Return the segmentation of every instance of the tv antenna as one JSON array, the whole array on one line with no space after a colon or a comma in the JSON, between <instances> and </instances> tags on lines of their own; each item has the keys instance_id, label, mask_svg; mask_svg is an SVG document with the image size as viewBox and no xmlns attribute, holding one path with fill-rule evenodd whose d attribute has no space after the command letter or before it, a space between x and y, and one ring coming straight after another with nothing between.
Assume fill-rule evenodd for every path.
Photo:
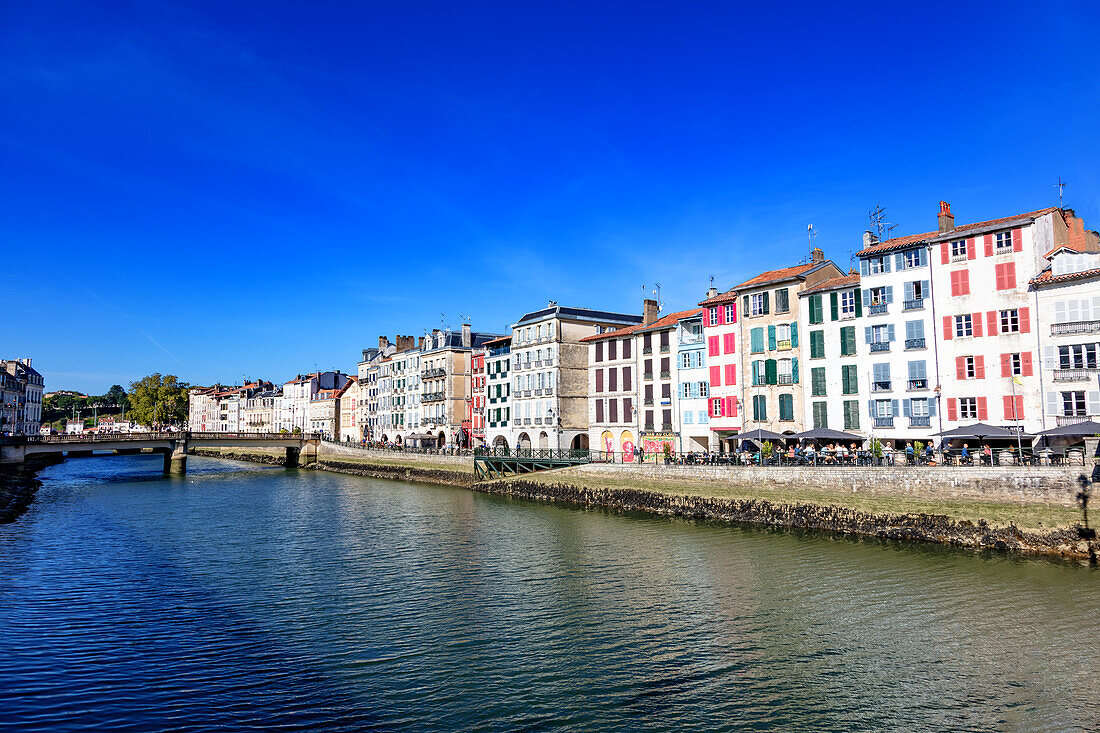
<instances>
[{"instance_id":1,"label":"tv antenna","mask_svg":"<svg viewBox=\"0 0 1100 733\"><path fill-rule=\"evenodd\" d=\"M807 226L808 240L809 250L811 254L814 248L814 239L818 234L814 229L813 223Z\"/></svg>"},{"instance_id":2,"label":"tv antenna","mask_svg":"<svg viewBox=\"0 0 1100 733\"><path fill-rule=\"evenodd\" d=\"M464 322L469 323L471 320L470 316L460 314L460 320Z\"/></svg>"},{"instance_id":3,"label":"tv antenna","mask_svg":"<svg viewBox=\"0 0 1100 733\"><path fill-rule=\"evenodd\" d=\"M658 312L661 312L663 309L663 305L660 293L661 289L661 285L659 282L655 284L655 288L653 291L657 301Z\"/></svg>"},{"instance_id":4,"label":"tv antenna","mask_svg":"<svg viewBox=\"0 0 1100 733\"><path fill-rule=\"evenodd\" d=\"M872 229L880 242L889 238L890 233L898 224L891 224L885 220L886 215L885 210L880 204L876 203L876 207L868 213Z\"/></svg>"},{"instance_id":5,"label":"tv antenna","mask_svg":"<svg viewBox=\"0 0 1100 733\"><path fill-rule=\"evenodd\" d=\"M1058 188L1059 202L1059 208L1063 208L1063 195L1064 189L1068 184L1059 177L1057 184L1056 183L1054 187Z\"/></svg>"}]
</instances>

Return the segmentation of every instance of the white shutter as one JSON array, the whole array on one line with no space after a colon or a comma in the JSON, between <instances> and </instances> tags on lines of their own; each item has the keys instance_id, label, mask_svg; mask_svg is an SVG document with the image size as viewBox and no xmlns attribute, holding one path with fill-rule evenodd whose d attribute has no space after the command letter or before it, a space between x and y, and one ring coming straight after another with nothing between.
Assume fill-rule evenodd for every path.
<instances>
[{"instance_id":1,"label":"white shutter","mask_svg":"<svg viewBox=\"0 0 1100 733\"><path fill-rule=\"evenodd\" d=\"M1061 414L1061 395L1057 392L1045 392L1046 414L1049 415L1056 416Z\"/></svg>"},{"instance_id":2,"label":"white shutter","mask_svg":"<svg viewBox=\"0 0 1100 733\"><path fill-rule=\"evenodd\" d=\"M1066 322L1067 305L1067 301L1059 300L1054 303L1055 322L1058 323Z\"/></svg>"},{"instance_id":3,"label":"white shutter","mask_svg":"<svg viewBox=\"0 0 1100 733\"><path fill-rule=\"evenodd\" d=\"M1086 396L1088 414L1092 416L1100 415L1100 391L1087 391Z\"/></svg>"},{"instance_id":4,"label":"white shutter","mask_svg":"<svg viewBox=\"0 0 1100 733\"><path fill-rule=\"evenodd\" d=\"M1043 351L1043 368L1047 370L1054 370L1058 368L1058 357L1057 348L1054 346L1044 346Z\"/></svg>"}]
</instances>

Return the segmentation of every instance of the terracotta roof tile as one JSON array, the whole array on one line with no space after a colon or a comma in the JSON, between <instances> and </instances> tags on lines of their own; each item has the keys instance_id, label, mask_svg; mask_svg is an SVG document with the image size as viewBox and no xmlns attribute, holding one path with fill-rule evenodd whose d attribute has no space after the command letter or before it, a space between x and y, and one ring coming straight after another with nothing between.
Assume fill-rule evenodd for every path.
<instances>
[{"instance_id":1,"label":"terracotta roof tile","mask_svg":"<svg viewBox=\"0 0 1100 733\"><path fill-rule=\"evenodd\" d=\"M1038 276L1030 280L1030 284L1036 285L1040 285L1064 282L1079 279L1086 279L1094 277L1100 277L1100 268L1096 268L1079 272L1063 274L1055 277L1049 267Z\"/></svg>"},{"instance_id":2,"label":"terracotta roof tile","mask_svg":"<svg viewBox=\"0 0 1100 733\"><path fill-rule=\"evenodd\" d=\"M695 308L668 314L663 316L647 327L640 324L582 338L580 342L585 343L622 337L638 332L661 330L672 327L681 319L702 313L701 308Z\"/></svg>"},{"instance_id":3,"label":"terracotta roof tile","mask_svg":"<svg viewBox=\"0 0 1100 733\"><path fill-rule=\"evenodd\" d=\"M859 273L854 273L845 276L828 279L810 288L804 290L799 293L800 297L813 293L855 285L859 285L861 279Z\"/></svg>"},{"instance_id":4,"label":"terracotta roof tile","mask_svg":"<svg viewBox=\"0 0 1100 733\"><path fill-rule=\"evenodd\" d=\"M1020 220L1038 217L1059 210L1056 206L1002 218L972 223L959 226L945 232L936 231L890 239L876 244L857 252L857 256L879 253L922 242L947 240L961 236L978 229L1012 223Z\"/></svg>"},{"instance_id":5,"label":"terracotta roof tile","mask_svg":"<svg viewBox=\"0 0 1100 733\"><path fill-rule=\"evenodd\" d=\"M806 273L815 267L824 263L813 262L765 272L732 288L731 291L738 291L746 289L760 287L764 285L780 281L794 278Z\"/></svg>"}]
</instances>

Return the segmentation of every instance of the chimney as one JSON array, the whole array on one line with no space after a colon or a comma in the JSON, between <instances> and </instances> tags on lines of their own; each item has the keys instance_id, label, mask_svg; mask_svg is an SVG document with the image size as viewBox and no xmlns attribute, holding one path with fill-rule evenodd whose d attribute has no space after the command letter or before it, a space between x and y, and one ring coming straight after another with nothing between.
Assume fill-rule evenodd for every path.
<instances>
[{"instance_id":1,"label":"chimney","mask_svg":"<svg viewBox=\"0 0 1100 733\"><path fill-rule=\"evenodd\" d=\"M706 298L713 298L718 294L718 290L713 285L707 289Z\"/></svg>"},{"instance_id":2,"label":"chimney","mask_svg":"<svg viewBox=\"0 0 1100 733\"><path fill-rule=\"evenodd\" d=\"M462 323L462 345L465 349L471 347L471 328L469 323Z\"/></svg>"},{"instance_id":3,"label":"chimney","mask_svg":"<svg viewBox=\"0 0 1100 733\"><path fill-rule=\"evenodd\" d=\"M940 211L938 215L938 228L941 233L955 229L955 219L951 211L949 202L940 200Z\"/></svg>"},{"instance_id":4,"label":"chimney","mask_svg":"<svg viewBox=\"0 0 1100 733\"><path fill-rule=\"evenodd\" d=\"M878 243L878 238L871 230L866 230L863 235L863 247L866 248Z\"/></svg>"},{"instance_id":5,"label":"chimney","mask_svg":"<svg viewBox=\"0 0 1100 733\"><path fill-rule=\"evenodd\" d=\"M811 251L811 263L819 263L824 261L824 254L822 250L818 247L814 247Z\"/></svg>"},{"instance_id":6,"label":"chimney","mask_svg":"<svg viewBox=\"0 0 1100 733\"><path fill-rule=\"evenodd\" d=\"M389 345L388 337L384 336L379 336L378 342L380 351L384 352Z\"/></svg>"},{"instance_id":7,"label":"chimney","mask_svg":"<svg viewBox=\"0 0 1100 733\"><path fill-rule=\"evenodd\" d=\"M658 304L656 300L652 299L645 299L643 302L643 325L648 326L655 322L658 318Z\"/></svg>"},{"instance_id":8,"label":"chimney","mask_svg":"<svg viewBox=\"0 0 1100 733\"><path fill-rule=\"evenodd\" d=\"M422 336L418 338L418 347L420 350L424 350L425 346L425 337Z\"/></svg>"}]
</instances>

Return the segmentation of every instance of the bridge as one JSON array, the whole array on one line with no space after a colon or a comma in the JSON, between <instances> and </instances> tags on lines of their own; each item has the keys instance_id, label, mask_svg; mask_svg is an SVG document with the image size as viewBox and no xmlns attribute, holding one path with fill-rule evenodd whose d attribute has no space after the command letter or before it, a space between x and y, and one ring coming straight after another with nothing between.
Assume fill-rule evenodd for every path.
<instances>
[{"instance_id":1,"label":"bridge","mask_svg":"<svg viewBox=\"0 0 1100 733\"><path fill-rule=\"evenodd\" d=\"M0 465L22 466L28 458L40 455L60 455L66 458L85 457L96 455L135 455L145 453L163 454L165 474L186 474L186 461L189 448L243 448L247 447L286 448L286 467L297 467L302 456L315 458L321 439L320 434L266 433L235 433L183 432L0 437Z\"/></svg>"},{"instance_id":2,"label":"bridge","mask_svg":"<svg viewBox=\"0 0 1100 733\"><path fill-rule=\"evenodd\" d=\"M476 449L474 457L474 466L475 476L481 480L508 477L506 476L573 466L591 462L589 450L577 449L525 449L513 450L506 448Z\"/></svg>"}]
</instances>

